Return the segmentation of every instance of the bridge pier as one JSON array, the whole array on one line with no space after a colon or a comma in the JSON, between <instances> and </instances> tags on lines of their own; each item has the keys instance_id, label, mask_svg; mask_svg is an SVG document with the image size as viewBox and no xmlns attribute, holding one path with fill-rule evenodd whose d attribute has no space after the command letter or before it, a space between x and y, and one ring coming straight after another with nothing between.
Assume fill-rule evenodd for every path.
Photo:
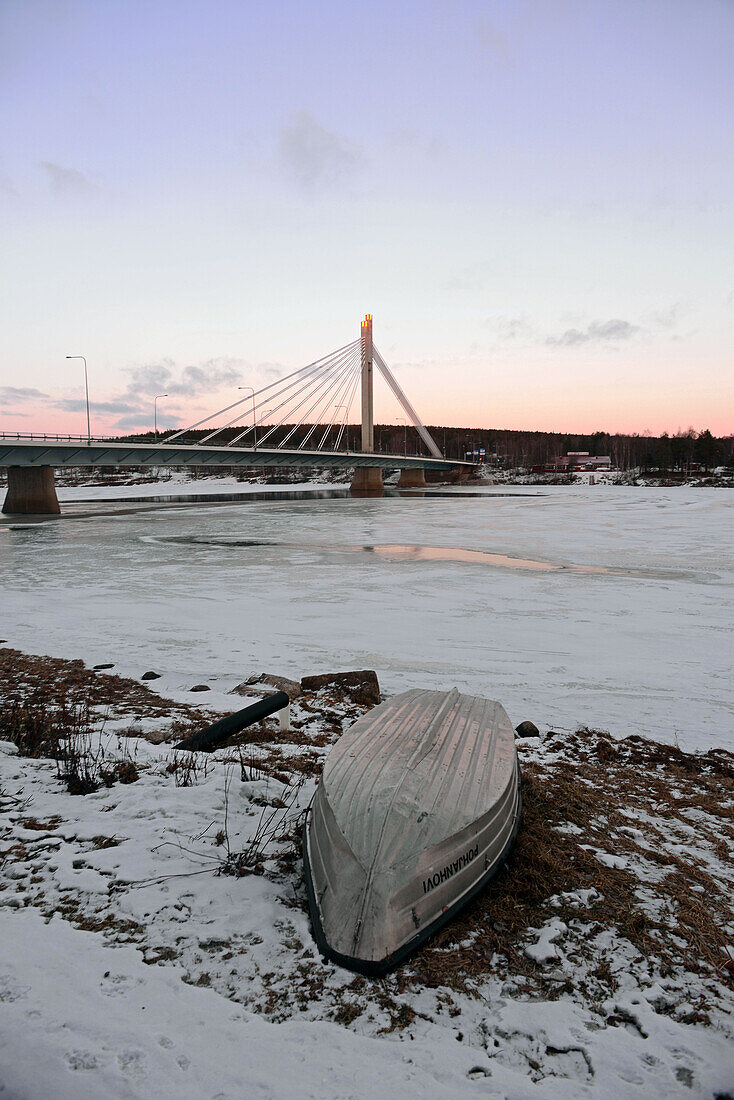
<instances>
[{"instance_id":1,"label":"bridge pier","mask_svg":"<svg viewBox=\"0 0 734 1100\"><path fill-rule=\"evenodd\" d=\"M425 488L427 484L424 469L422 468L401 469L400 477L397 484L397 489L406 488Z\"/></svg>"},{"instance_id":2,"label":"bridge pier","mask_svg":"<svg viewBox=\"0 0 734 1100\"><path fill-rule=\"evenodd\" d=\"M354 473L350 488L351 495L357 497L380 497L384 495L384 487L381 467L356 467Z\"/></svg>"},{"instance_id":3,"label":"bridge pier","mask_svg":"<svg viewBox=\"0 0 734 1100\"><path fill-rule=\"evenodd\" d=\"M53 467L47 465L36 467L9 466L8 471L8 485L2 512L6 514L60 515L60 508L56 492Z\"/></svg>"}]
</instances>

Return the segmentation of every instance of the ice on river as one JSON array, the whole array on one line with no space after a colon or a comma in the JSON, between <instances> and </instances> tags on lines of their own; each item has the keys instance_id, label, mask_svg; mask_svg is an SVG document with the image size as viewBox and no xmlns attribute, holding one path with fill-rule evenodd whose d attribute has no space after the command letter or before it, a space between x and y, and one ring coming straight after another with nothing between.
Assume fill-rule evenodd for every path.
<instances>
[{"instance_id":1,"label":"ice on river","mask_svg":"<svg viewBox=\"0 0 734 1100\"><path fill-rule=\"evenodd\" d=\"M44 523L0 523L0 636L21 650L116 664L116 673L138 676L151 667L164 675L155 687L175 697L202 680L222 692L254 671L269 671L291 676L348 668L375 667L387 693L411 686L458 689L500 699L515 722L528 718L543 726L608 728L616 737L638 732L691 749L732 746L734 707L732 596L734 589L734 494L724 489L596 486L483 489L368 499L256 500L235 504L199 503L144 509L122 505L63 504L65 515ZM483 552L469 555L425 552L426 547Z\"/></svg>"}]
</instances>

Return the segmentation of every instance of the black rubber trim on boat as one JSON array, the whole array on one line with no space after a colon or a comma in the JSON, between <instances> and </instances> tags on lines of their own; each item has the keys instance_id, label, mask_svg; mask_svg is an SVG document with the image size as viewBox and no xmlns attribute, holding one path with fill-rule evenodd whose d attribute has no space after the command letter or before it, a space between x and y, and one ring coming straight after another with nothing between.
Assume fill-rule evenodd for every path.
<instances>
[{"instance_id":1,"label":"black rubber trim on boat","mask_svg":"<svg viewBox=\"0 0 734 1100\"><path fill-rule=\"evenodd\" d=\"M302 833L302 852L310 916L314 938L319 951L322 956L340 966L368 977L380 977L401 964L475 898L482 891L504 866L517 838L522 816L522 790L520 770L518 765L517 785L518 789L518 801L516 817L512 833L498 859L464 896L395 952L383 960L371 961L345 955L335 951L328 944L321 924L308 856L308 816L304 822Z\"/></svg>"}]
</instances>

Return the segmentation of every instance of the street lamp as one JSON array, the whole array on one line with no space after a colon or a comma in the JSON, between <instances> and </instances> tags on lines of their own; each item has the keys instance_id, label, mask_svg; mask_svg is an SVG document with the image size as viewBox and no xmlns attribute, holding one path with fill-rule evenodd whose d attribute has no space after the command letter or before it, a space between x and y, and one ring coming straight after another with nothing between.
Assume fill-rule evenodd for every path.
<instances>
[{"instance_id":1,"label":"street lamp","mask_svg":"<svg viewBox=\"0 0 734 1100\"><path fill-rule=\"evenodd\" d=\"M86 409L88 433L88 446L91 442L90 414L89 403L88 378L87 367L87 362L85 357L81 355L76 355L72 356L66 356L67 359L82 359L84 363L85 384L86 402Z\"/></svg>"},{"instance_id":2,"label":"street lamp","mask_svg":"<svg viewBox=\"0 0 734 1100\"><path fill-rule=\"evenodd\" d=\"M157 440L157 400L163 397L167 397L170 395L166 394L156 395L154 398L154 432Z\"/></svg>"},{"instance_id":3,"label":"street lamp","mask_svg":"<svg viewBox=\"0 0 734 1100\"><path fill-rule=\"evenodd\" d=\"M250 390L252 397L252 406L253 422L254 440L253 449L256 449L257 444L256 423L256 410L254 398L255 394L254 388L250 386L237 386L238 390Z\"/></svg>"}]
</instances>

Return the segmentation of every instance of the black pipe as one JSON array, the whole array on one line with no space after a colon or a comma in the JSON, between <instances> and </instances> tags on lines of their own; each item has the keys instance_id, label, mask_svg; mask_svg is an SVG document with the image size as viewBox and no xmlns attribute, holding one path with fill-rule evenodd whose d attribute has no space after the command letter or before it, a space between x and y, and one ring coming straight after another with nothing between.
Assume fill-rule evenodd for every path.
<instances>
[{"instance_id":1,"label":"black pipe","mask_svg":"<svg viewBox=\"0 0 734 1100\"><path fill-rule=\"evenodd\" d=\"M175 749L185 749L193 751L212 751L231 735L240 731L257 721L271 715L289 705L290 698L284 691L277 691L259 701L216 722L174 746Z\"/></svg>"}]
</instances>

